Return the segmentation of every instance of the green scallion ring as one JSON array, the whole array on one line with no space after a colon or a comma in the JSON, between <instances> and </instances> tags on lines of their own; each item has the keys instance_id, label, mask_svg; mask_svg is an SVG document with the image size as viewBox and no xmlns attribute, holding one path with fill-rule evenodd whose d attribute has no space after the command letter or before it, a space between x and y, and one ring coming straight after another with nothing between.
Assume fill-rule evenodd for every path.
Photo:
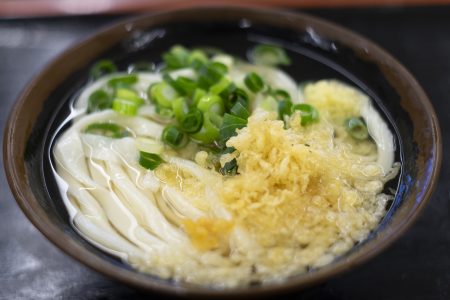
<instances>
[{"instance_id":1,"label":"green scallion ring","mask_svg":"<svg viewBox=\"0 0 450 300\"><path fill-rule=\"evenodd\" d=\"M240 102L236 102L234 106L232 107L230 111L231 113L232 114L243 119L248 119L248 118L250 114L246 107Z\"/></svg>"},{"instance_id":2,"label":"green scallion ring","mask_svg":"<svg viewBox=\"0 0 450 300\"><path fill-rule=\"evenodd\" d=\"M368 130L366 125L362 119L361 118L353 117L354 118L350 118L345 121L345 126L348 133L354 138L358 140L364 140L368 138L369 136Z\"/></svg>"},{"instance_id":3,"label":"green scallion ring","mask_svg":"<svg viewBox=\"0 0 450 300\"><path fill-rule=\"evenodd\" d=\"M198 70L198 86L201 88L205 89L209 89L210 86L215 84L216 83L226 74L228 70L227 66L219 62L210 62L210 63L202 65Z\"/></svg>"},{"instance_id":4,"label":"green scallion ring","mask_svg":"<svg viewBox=\"0 0 450 300\"><path fill-rule=\"evenodd\" d=\"M216 114L222 115L224 112L224 106L222 98L220 96L216 95L207 94L201 98L200 99L197 104L197 107L200 111L205 112L210 112Z\"/></svg>"},{"instance_id":5,"label":"green scallion ring","mask_svg":"<svg viewBox=\"0 0 450 300\"><path fill-rule=\"evenodd\" d=\"M168 69L176 69L183 68L188 66L189 51L184 47L179 45L176 45L171 48L169 52L168 52L163 55L163 59Z\"/></svg>"},{"instance_id":6,"label":"green scallion ring","mask_svg":"<svg viewBox=\"0 0 450 300\"><path fill-rule=\"evenodd\" d=\"M107 74L110 74L118 71L117 66L110 60L101 60L95 64L91 69L90 71L90 75L93 79L97 79Z\"/></svg>"},{"instance_id":7,"label":"green scallion ring","mask_svg":"<svg viewBox=\"0 0 450 300\"><path fill-rule=\"evenodd\" d=\"M244 77L244 82L248 89L252 91L254 93L256 93L260 91L264 88L264 83L262 79L259 75L254 72L250 72L252 73L247 74L245 78Z\"/></svg>"},{"instance_id":8,"label":"green scallion ring","mask_svg":"<svg viewBox=\"0 0 450 300\"><path fill-rule=\"evenodd\" d=\"M219 137L219 129L211 120L211 114L209 113L204 113L203 116L203 124L200 130L197 132L191 135L191 138L198 142L205 144L211 144L216 141Z\"/></svg>"},{"instance_id":9,"label":"green scallion ring","mask_svg":"<svg viewBox=\"0 0 450 300\"><path fill-rule=\"evenodd\" d=\"M193 94L192 99L192 104L195 106L197 106L198 103L201 98L206 95L207 92L204 90L200 88L196 88Z\"/></svg>"},{"instance_id":10,"label":"green scallion ring","mask_svg":"<svg viewBox=\"0 0 450 300\"><path fill-rule=\"evenodd\" d=\"M228 67L224 64L220 62L211 62L209 65L209 71L214 73L220 76L220 77L224 75L224 74L228 72Z\"/></svg>"},{"instance_id":11,"label":"green scallion ring","mask_svg":"<svg viewBox=\"0 0 450 300\"><path fill-rule=\"evenodd\" d=\"M147 169L153 170L157 168L160 164L164 163L164 161L158 154L145 152L144 151L140 151L139 164L143 167Z\"/></svg>"},{"instance_id":12,"label":"green scallion ring","mask_svg":"<svg viewBox=\"0 0 450 300\"><path fill-rule=\"evenodd\" d=\"M180 95L185 95L185 92L182 87L180 87L176 80L172 78L170 74L166 73L164 74L163 75L163 80L167 83Z\"/></svg>"},{"instance_id":13,"label":"green scallion ring","mask_svg":"<svg viewBox=\"0 0 450 300\"><path fill-rule=\"evenodd\" d=\"M278 104L278 110L279 118L280 120L284 120L284 116L291 116L292 112L292 101L288 99L277 102L279 103Z\"/></svg>"},{"instance_id":14,"label":"green scallion ring","mask_svg":"<svg viewBox=\"0 0 450 300\"><path fill-rule=\"evenodd\" d=\"M99 111L111 108L112 106L112 98L106 91L102 90L96 90L89 96L88 101L88 105L87 112L90 113L95 111Z\"/></svg>"},{"instance_id":15,"label":"green scallion ring","mask_svg":"<svg viewBox=\"0 0 450 300\"><path fill-rule=\"evenodd\" d=\"M192 50L189 55L187 60L189 65L192 66L194 66L198 64L199 63L205 63L208 61L208 57L207 56L202 50L196 49L194 50Z\"/></svg>"},{"instance_id":16,"label":"green scallion ring","mask_svg":"<svg viewBox=\"0 0 450 300\"><path fill-rule=\"evenodd\" d=\"M209 90L211 94L218 95L225 91L231 84L233 84L230 79L226 77L222 77L222 79L220 79L220 81L215 84L211 86Z\"/></svg>"},{"instance_id":17,"label":"green scallion ring","mask_svg":"<svg viewBox=\"0 0 450 300\"><path fill-rule=\"evenodd\" d=\"M283 65L290 65L290 60L283 48L277 47L279 46L261 44L256 46L253 50L251 56L253 63L257 64L270 66Z\"/></svg>"},{"instance_id":18,"label":"green scallion ring","mask_svg":"<svg viewBox=\"0 0 450 300\"><path fill-rule=\"evenodd\" d=\"M116 98L113 102L113 107L112 105L113 110L120 114L126 115L133 116L137 114L137 111L140 105L133 101L125 99Z\"/></svg>"},{"instance_id":19,"label":"green scallion ring","mask_svg":"<svg viewBox=\"0 0 450 300\"><path fill-rule=\"evenodd\" d=\"M156 113L161 117L165 119L171 119L174 117L174 113L172 109L170 108L163 107L159 105L156 105L155 108Z\"/></svg>"},{"instance_id":20,"label":"green scallion ring","mask_svg":"<svg viewBox=\"0 0 450 300\"><path fill-rule=\"evenodd\" d=\"M178 87L182 90L185 95L192 96L192 95L197 87L197 82L194 80L190 78L183 76L179 76L175 81Z\"/></svg>"},{"instance_id":21,"label":"green scallion ring","mask_svg":"<svg viewBox=\"0 0 450 300\"><path fill-rule=\"evenodd\" d=\"M135 74L129 74L125 75L121 75L108 80L107 85L114 88L123 87L128 87L138 82L138 76Z\"/></svg>"},{"instance_id":22,"label":"green scallion ring","mask_svg":"<svg viewBox=\"0 0 450 300\"><path fill-rule=\"evenodd\" d=\"M319 114L317 110L314 106L304 103L300 103L302 104L297 104L292 107L292 111L296 111L296 110L300 111L301 120L301 124L302 126L306 126L315 122L319 119Z\"/></svg>"},{"instance_id":23,"label":"green scallion ring","mask_svg":"<svg viewBox=\"0 0 450 300\"><path fill-rule=\"evenodd\" d=\"M90 134L100 135L112 138L121 138L133 135L126 129L126 128L120 125L113 123L94 123L89 125L88 125L84 132Z\"/></svg>"},{"instance_id":24,"label":"green scallion ring","mask_svg":"<svg viewBox=\"0 0 450 300\"><path fill-rule=\"evenodd\" d=\"M237 88L235 84L231 81L229 85L223 90L218 95L224 99L229 99L234 92L235 92Z\"/></svg>"},{"instance_id":25,"label":"green scallion ring","mask_svg":"<svg viewBox=\"0 0 450 300\"><path fill-rule=\"evenodd\" d=\"M229 110L238 102L239 102L245 107L249 110L249 98L247 94L244 90L239 88L235 88L233 92L226 98L225 105L226 109Z\"/></svg>"},{"instance_id":26,"label":"green scallion ring","mask_svg":"<svg viewBox=\"0 0 450 300\"><path fill-rule=\"evenodd\" d=\"M173 125L169 125L164 128L164 129L161 137L162 141L171 147L175 149L181 148L185 143L187 140L185 135L177 126Z\"/></svg>"},{"instance_id":27,"label":"green scallion ring","mask_svg":"<svg viewBox=\"0 0 450 300\"><path fill-rule=\"evenodd\" d=\"M179 122L180 129L185 132L190 133L190 134L198 132L201 128L203 124L203 113L199 110L195 108L194 107L191 111L182 117Z\"/></svg>"},{"instance_id":28,"label":"green scallion ring","mask_svg":"<svg viewBox=\"0 0 450 300\"><path fill-rule=\"evenodd\" d=\"M174 99L172 102L172 110L174 115L177 120L181 120L181 119L188 111L187 99L183 97L181 97Z\"/></svg>"},{"instance_id":29,"label":"green scallion ring","mask_svg":"<svg viewBox=\"0 0 450 300\"><path fill-rule=\"evenodd\" d=\"M278 101L287 100L291 100L291 96L290 95L287 91L281 89L277 89L273 91L271 93L276 100Z\"/></svg>"},{"instance_id":30,"label":"green scallion ring","mask_svg":"<svg viewBox=\"0 0 450 300\"><path fill-rule=\"evenodd\" d=\"M149 90L149 96L152 101L156 102L159 106L167 108L171 108L171 102L175 99L179 97L179 95L175 89L165 81L162 81L162 82L152 85Z\"/></svg>"},{"instance_id":31,"label":"green scallion ring","mask_svg":"<svg viewBox=\"0 0 450 300\"><path fill-rule=\"evenodd\" d=\"M138 105L143 105L145 102L138 94L137 92L128 88L126 88L120 87L115 90L115 99L122 99L130 101L135 103Z\"/></svg>"}]
</instances>

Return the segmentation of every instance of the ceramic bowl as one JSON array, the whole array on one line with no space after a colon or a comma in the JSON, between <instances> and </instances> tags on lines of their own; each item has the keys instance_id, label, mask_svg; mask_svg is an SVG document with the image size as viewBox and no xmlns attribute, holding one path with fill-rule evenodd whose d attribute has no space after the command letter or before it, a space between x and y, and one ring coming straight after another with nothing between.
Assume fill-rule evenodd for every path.
<instances>
[{"instance_id":1,"label":"ceramic bowl","mask_svg":"<svg viewBox=\"0 0 450 300\"><path fill-rule=\"evenodd\" d=\"M95 270L121 282L141 289L195 297L202 296L253 296L304 288L351 269L378 254L400 236L414 221L427 203L436 184L441 160L441 138L436 115L424 91L410 73L393 57L369 40L339 26L301 13L250 8L208 7L157 13L120 22L96 33L65 51L44 68L24 89L10 115L4 138L4 161L8 181L18 203L31 222L53 243L69 255ZM393 187L398 190L386 216L366 241L357 245L348 253L325 267L292 277L281 283L222 290L165 280L133 270L126 264L94 247L78 235L72 228L49 167L50 136L58 124L69 113L67 102L88 82L88 70L97 60L105 58L113 59L123 70L131 63L142 60L158 61L161 54L174 44L190 46L206 45L220 48L244 58L247 50L254 44L268 41L283 45L288 51L294 63L285 70L298 81L327 78L337 78L357 86L369 95L384 114L397 138L396 160L402 163L401 174Z\"/></svg>"}]
</instances>

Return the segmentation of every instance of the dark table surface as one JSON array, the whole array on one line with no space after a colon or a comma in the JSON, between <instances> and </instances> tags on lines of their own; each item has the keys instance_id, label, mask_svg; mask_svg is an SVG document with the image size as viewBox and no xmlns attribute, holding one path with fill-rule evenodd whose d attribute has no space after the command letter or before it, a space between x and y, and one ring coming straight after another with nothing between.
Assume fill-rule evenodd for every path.
<instances>
[{"instance_id":1,"label":"dark table surface","mask_svg":"<svg viewBox=\"0 0 450 300\"><path fill-rule=\"evenodd\" d=\"M440 119L444 146L444 159L439 183L430 203L421 217L407 233L384 253L362 266L312 289L287 296L288 299L407 299L450 300L450 216L449 195L450 159L446 153L450 148L450 7L392 8L377 9L313 10L310 13L341 24L372 39L394 55L413 73L429 95ZM17 206L9 190L3 171L0 171L0 299L142 299L150 297L125 286L118 284L78 263L64 254L46 240L28 221ZM55 56L73 43L97 29L125 16L92 16L88 17L70 17L47 19L20 19L0 20L0 131L3 132L8 114L19 92L35 73Z\"/></svg>"}]
</instances>

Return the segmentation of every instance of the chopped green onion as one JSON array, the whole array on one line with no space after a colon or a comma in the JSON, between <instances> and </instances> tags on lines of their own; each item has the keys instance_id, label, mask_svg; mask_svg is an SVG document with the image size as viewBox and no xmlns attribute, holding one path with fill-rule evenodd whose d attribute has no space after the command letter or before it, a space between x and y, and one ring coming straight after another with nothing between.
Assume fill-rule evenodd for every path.
<instances>
[{"instance_id":1,"label":"chopped green onion","mask_svg":"<svg viewBox=\"0 0 450 300\"><path fill-rule=\"evenodd\" d=\"M154 140L149 138L141 137L139 137L135 139L136 147L139 151L142 151L150 153L161 154L164 149L164 148L163 144L159 141Z\"/></svg>"},{"instance_id":2,"label":"chopped green onion","mask_svg":"<svg viewBox=\"0 0 450 300\"><path fill-rule=\"evenodd\" d=\"M287 99L278 102L278 112L279 118L280 120L284 120L284 116L290 116L292 113L292 104L291 100Z\"/></svg>"},{"instance_id":3,"label":"chopped green onion","mask_svg":"<svg viewBox=\"0 0 450 300\"><path fill-rule=\"evenodd\" d=\"M292 107L292 111L298 110L300 111L301 119L301 126L305 126L317 121L319 118L319 114L316 108L309 104L303 103L299 104L297 104Z\"/></svg>"},{"instance_id":4,"label":"chopped green onion","mask_svg":"<svg viewBox=\"0 0 450 300\"><path fill-rule=\"evenodd\" d=\"M112 107L112 99L111 97L106 91L102 90L96 90L89 96L88 101L88 105L87 112L90 113L96 111L100 111L106 109L108 109Z\"/></svg>"},{"instance_id":5,"label":"chopped green onion","mask_svg":"<svg viewBox=\"0 0 450 300\"><path fill-rule=\"evenodd\" d=\"M156 68L155 64L152 62L141 61L133 64L129 65L128 69L128 73L145 72L154 72Z\"/></svg>"},{"instance_id":6,"label":"chopped green onion","mask_svg":"<svg viewBox=\"0 0 450 300\"><path fill-rule=\"evenodd\" d=\"M189 65L188 61L189 55L189 51L185 48L184 47L179 45L176 45L171 48L169 52L168 52L163 55L163 59L168 69L178 69L186 67Z\"/></svg>"},{"instance_id":7,"label":"chopped green onion","mask_svg":"<svg viewBox=\"0 0 450 300\"><path fill-rule=\"evenodd\" d=\"M218 139L220 135L219 130L214 124L211 120L211 114L209 113L203 113L203 125L199 131L191 135L191 138L195 140L204 144L210 144L214 142Z\"/></svg>"},{"instance_id":8,"label":"chopped green onion","mask_svg":"<svg viewBox=\"0 0 450 300\"><path fill-rule=\"evenodd\" d=\"M115 99L113 100L112 107L115 111L121 114L128 115L136 115L138 109L141 105L145 103L143 99L139 97L139 95L134 91L130 89L126 88L117 88L115 91Z\"/></svg>"},{"instance_id":9,"label":"chopped green onion","mask_svg":"<svg viewBox=\"0 0 450 300\"><path fill-rule=\"evenodd\" d=\"M183 116L187 114L188 108L187 103L185 98L181 97L172 101L172 110L174 115L177 120L181 120Z\"/></svg>"},{"instance_id":10,"label":"chopped green onion","mask_svg":"<svg viewBox=\"0 0 450 300\"><path fill-rule=\"evenodd\" d=\"M90 76L94 79L97 79L104 75L109 74L116 72L117 72L117 68L115 64L110 60L102 60L98 62L91 68L90 72Z\"/></svg>"},{"instance_id":11,"label":"chopped green onion","mask_svg":"<svg viewBox=\"0 0 450 300\"><path fill-rule=\"evenodd\" d=\"M124 88L119 88L115 90L115 97L124 99L131 100L137 98L139 98L138 94L134 91L130 89Z\"/></svg>"},{"instance_id":12,"label":"chopped green onion","mask_svg":"<svg viewBox=\"0 0 450 300\"><path fill-rule=\"evenodd\" d=\"M235 130L240 129L247 125L247 120L227 113L225 113L224 116L222 125L220 129L220 138L223 143L224 143L231 137L237 134Z\"/></svg>"},{"instance_id":13,"label":"chopped green onion","mask_svg":"<svg viewBox=\"0 0 450 300\"><path fill-rule=\"evenodd\" d=\"M119 87L127 87L134 84L138 82L138 76L135 74L129 74L125 75L121 75L111 79L107 81L108 86L116 88Z\"/></svg>"},{"instance_id":14,"label":"chopped green onion","mask_svg":"<svg viewBox=\"0 0 450 300\"><path fill-rule=\"evenodd\" d=\"M238 167L237 162L237 161L235 158L230 161L225 163L223 167L219 169L219 172L223 175L229 176L233 176L237 174Z\"/></svg>"},{"instance_id":15,"label":"chopped green onion","mask_svg":"<svg viewBox=\"0 0 450 300\"><path fill-rule=\"evenodd\" d=\"M171 86L177 93L181 95L185 95L185 91L179 85L176 81L176 80L171 77L168 73L165 73L163 76L163 80Z\"/></svg>"},{"instance_id":16,"label":"chopped green onion","mask_svg":"<svg viewBox=\"0 0 450 300\"><path fill-rule=\"evenodd\" d=\"M157 168L160 164L164 163L164 161L158 154L145 152L144 151L140 151L139 164L143 167L147 169L153 170Z\"/></svg>"},{"instance_id":17,"label":"chopped green onion","mask_svg":"<svg viewBox=\"0 0 450 300\"><path fill-rule=\"evenodd\" d=\"M199 110L195 108L194 108L185 115L183 115L179 121L180 129L188 133L194 133L198 132L201 128L203 124L203 113Z\"/></svg>"},{"instance_id":18,"label":"chopped green onion","mask_svg":"<svg viewBox=\"0 0 450 300\"><path fill-rule=\"evenodd\" d=\"M228 70L228 68L224 64L217 62L210 62L212 63L205 64L200 67L198 71L198 83L199 87L206 89L218 82L225 74Z\"/></svg>"},{"instance_id":19,"label":"chopped green onion","mask_svg":"<svg viewBox=\"0 0 450 300\"><path fill-rule=\"evenodd\" d=\"M162 141L171 147L175 149L180 148L184 145L187 140L185 134L181 131L174 125L167 125L163 131L162 136Z\"/></svg>"},{"instance_id":20,"label":"chopped green onion","mask_svg":"<svg viewBox=\"0 0 450 300\"><path fill-rule=\"evenodd\" d=\"M364 140L368 138L369 137L368 130L364 121L360 118L353 117L346 120L345 123L346 129L352 137L358 140Z\"/></svg>"},{"instance_id":21,"label":"chopped green onion","mask_svg":"<svg viewBox=\"0 0 450 300\"><path fill-rule=\"evenodd\" d=\"M208 61L204 61L206 62L196 59L195 59L191 62L190 67L198 72L204 68L204 66L208 64Z\"/></svg>"},{"instance_id":22,"label":"chopped green onion","mask_svg":"<svg viewBox=\"0 0 450 300\"><path fill-rule=\"evenodd\" d=\"M217 127L220 128L223 122L223 117L222 115L211 112L209 114L211 122Z\"/></svg>"},{"instance_id":23,"label":"chopped green onion","mask_svg":"<svg viewBox=\"0 0 450 300\"><path fill-rule=\"evenodd\" d=\"M176 78L177 85L187 93L185 94L191 95L197 87L197 82L192 79L184 76L180 76Z\"/></svg>"},{"instance_id":24,"label":"chopped green onion","mask_svg":"<svg viewBox=\"0 0 450 300\"><path fill-rule=\"evenodd\" d=\"M89 134L93 134L100 135L112 138L121 138L129 136L131 136L131 133L124 127L120 125L113 123L95 123L88 125L84 132Z\"/></svg>"},{"instance_id":25,"label":"chopped green onion","mask_svg":"<svg viewBox=\"0 0 450 300\"><path fill-rule=\"evenodd\" d=\"M244 77L244 82L248 89L252 91L254 93L256 93L262 90L264 86L264 83L260 76L254 72L250 72L252 73L247 74L245 78Z\"/></svg>"},{"instance_id":26,"label":"chopped green onion","mask_svg":"<svg viewBox=\"0 0 450 300\"><path fill-rule=\"evenodd\" d=\"M253 50L251 54L251 59L253 63L260 65L274 66L279 65L289 65L291 62L284 49L277 46L271 45L266 45L262 44L256 46Z\"/></svg>"},{"instance_id":27,"label":"chopped green onion","mask_svg":"<svg viewBox=\"0 0 450 300\"><path fill-rule=\"evenodd\" d=\"M277 89L271 92L271 93L276 100L278 101L287 100L291 100L290 94L286 91L281 89Z\"/></svg>"},{"instance_id":28,"label":"chopped green onion","mask_svg":"<svg viewBox=\"0 0 450 300\"><path fill-rule=\"evenodd\" d=\"M234 62L234 58L230 55L224 54L215 54L211 59L212 61L217 62L223 63L225 65L229 68L233 66Z\"/></svg>"},{"instance_id":29,"label":"chopped green onion","mask_svg":"<svg viewBox=\"0 0 450 300\"><path fill-rule=\"evenodd\" d=\"M224 112L224 106L222 98L216 95L212 95L208 94L200 98L200 99L197 104L197 108L203 112L209 112L222 115Z\"/></svg>"},{"instance_id":30,"label":"chopped green onion","mask_svg":"<svg viewBox=\"0 0 450 300\"><path fill-rule=\"evenodd\" d=\"M234 92L235 92L237 88L235 84L231 81L229 85L223 90L219 93L219 97L220 96L224 99L229 99ZM244 93L246 92L244 91L243 91Z\"/></svg>"},{"instance_id":31,"label":"chopped green onion","mask_svg":"<svg viewBox=\"0 0 450 300\"><path fill-rule=\"evenodd\" d=\"M183 76L179 76L175 81L178 87L182 90L185 95L191 96L194 92L194 91L197 87L197 82L192 79Z\"/></svg>"},{"instance_id":32,"label":"chopped green onion","mask_svg":"<svg viewBox=\"0 0 450 300\"><path fill-rule=\"evenodd\" d=\"M223 154L227 154L232 153L237 150L235 149L237 148L232 147L227 147L220 153Z\"/></svg>"},{"instance_id":33,"label":"chopped green onion","mask_svg":"<svg viewBox=\"0 0 450 300\"><path fill-rule=\"evenodd\" d=\"M118 99L122 99L134 102L138 105L141 105L145 103L145 101L141 98L139 97L138 93L130 89L124 88L119 88L115 90L115 98Z\"/></svg>"},{"instance_id":34,"label":"chopped green onion","mask_svg":"<svg viewBox=\"0 0 450 300\"><path fill-rule=\"evenodd\" d=\"M208 57L207 56L202 50L196 49L192 51L191 51L188 57L188 63L190 66L194 66L200 63L205 63L208 61Z\"/></svg>"},{"instance_id":35,"label":"chopped green onion","mask_svg":"<svg viewBox=\"0 0 450 300\"><path fill-rule=\"evenodd\" d=\"M233 84L231 80L230 79L226 77L222 77L222 79L220 79L220 81L215 84L211 86L209 90L211 94L218 95L225 91L229 86Z\"/></svg>"},{"instance_id":36,"label":"chopped green onion","mask_svg":"<svg viewBox=\"0 0 450 300\"><path fill-rule=\"evenodd\" d=\"M231 110L232 107L238 102L240 102L244 107L249 108L249 102L248 104L249 99L247 94L244 90L239 88L235 88L233 92L227 97L224 99L226 99L225 104L227 110Z\"/></svg>"},{"instance_id":37,"label":"chopped green onion","mask_svg":"<svg viewBox=\"0 0 450 300\"><path fill-rule=\"evenodd\" d=\"M250 114L246 107L243 106L241 102L236 102L236 104L232 107L230 111L231 113L232 114L243 119L248 119L248 118Z\"/></svg>"},{"instance_id":38,"label":"chopped green onion","mask_svg":"<svg viewBox=\"0 0 450 300\"><path fill-rule=\"evenodd\" d=\"M172 109L171 108L167 108L157 105L156 104L155 109L156 113L160 116L164 118L170 119L174 117L174 114Z\"/></svg>"},{"instance_id":39,"label":"chopped green onion","mask_svg":"<svg viewBox=\"0 0 450 300\"><path fill-rule=\"evenodd\" d=\"M171 102L175 99L179 97L179 95L175 89L170 85L166 82L163 82L165 81L155 84L150 87L149 92L150 99L154 101L159 105L166 108L170 108L171 106Z\"/></svg>"},{"instance_id":40,"label":"chopped green onion","mask_svg":"<svg viewBox=\"0 0 450 300\"><path fill-rule=\"evenodd\" d=\"M195 106L197 106L198 103L201 98L206 95L207 92L205 90L198 88L194 91L192 98L192 104Z\"/></svg>"},{"instance_id":41,"label":"chopped green onion","mask_svg":"<svg viewBox=\"0 0 450 300\"><path fill-rule=\"evenodd\" d=\"M137 111L140 105L135 102L135 101L125 99L115 98L113 102L113 107L112 105L113 110L119 113L120 114L133 116L137 114Z\"/></svg>"},{"instance_id":42,"label":"chopped green onion","mask_svg":"<svg viewBox=\"0 0 450 300\"><path fill-rule=\"evenodd\" d=\"M218 62L213 62L209 64L210 71L211 71L221 77L222 76L227 72L228 72L228 68L225 64Z\"/></svg>"}]
</instances>

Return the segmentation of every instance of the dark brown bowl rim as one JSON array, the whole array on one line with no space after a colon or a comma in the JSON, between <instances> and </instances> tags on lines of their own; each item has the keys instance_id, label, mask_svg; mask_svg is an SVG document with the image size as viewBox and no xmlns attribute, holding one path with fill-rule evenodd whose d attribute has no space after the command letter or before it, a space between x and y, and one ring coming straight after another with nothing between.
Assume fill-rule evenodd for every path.
<instances>
[{"instance_id":1,"label":"dark brown bowl rim","mask_svg":"<svg viewBox=\"0 0 450 300\"><path fill-rule=\"evenodd\" d=\"M176 295L204 297L216 296L227 297L234 296L265 295L288 290L304 288L323 281L337 274L348 270L366 261L389 246L411 226L428 202L436 186L442 159L442 149L441 134L437 117L428 97L412 75L407 71L405 67L379 46L362 36L333 23L301 13L270 9L233 7L201 7L179 10L173 9L137 17L119 22L100 30L66 50L52 61L37 75L31 81L22 92L11 112L4 133L3 148L4 162L7 179L14 196L21 209L38 230L59 248L80 262L97 271L114 279L136 288ZM432 139L434 147L434 162L429 183L418 206L409 214L407 219L390 229L386 237L367 247L367 252L354 256L352 260L338 261L329 268L322 269L304 276L295 277L280 284L273 284L256 287L221 290L197 286L187 286L179 285L163 280L156 280L146 275L121 268L93 254L66 236L62 230L52 223L38 203L29 185L22 153L17 154L17 149L23 149L23 144L27 139L20 140L17 136L29 137L31 129L29 125L21 124L21 115L32 96L33 89L41 80L45 80L45 74L64 60L66 56L84 45L91 43L100 36L120 30L130 23L136 24L148 18L162 18L166 21L174 15L219 11L223 12L234 13L244 12L249 15L275 19L285 19L293 22L301 20L315 27L319 27L327 32L333 32L333 37L338 37L343 44L350 45L370 52L375 59L387 65L413 86L432 129Z\"/></svg>"}]
</instances>

